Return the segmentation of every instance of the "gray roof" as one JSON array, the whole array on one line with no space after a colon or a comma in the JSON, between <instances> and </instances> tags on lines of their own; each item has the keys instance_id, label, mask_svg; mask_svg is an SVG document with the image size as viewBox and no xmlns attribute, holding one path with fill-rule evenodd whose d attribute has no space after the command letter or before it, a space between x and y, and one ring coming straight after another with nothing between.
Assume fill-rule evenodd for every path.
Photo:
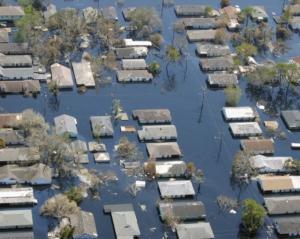
<instances>
[{"instance_id":1,"label":"gray roof","mask_svg":"<svg viewBox=\"0 0 300 239\"><path fill-rule=\"evenodd\" d=\"M142 70L147 68L147 65L145 60L143 59L122 59L121 64L122 62L122 68L125 70Z\"/></svg>"},{"instance_id":2,"label":"gray roof","mask_svg":"<svg viewBox=\"0 0 300 239\"><path fill-rule=\"evenodd\" d=\"M6 229L25 228L32 228L33 224L32 211L30 210L3 210L1 211L0 212L0 229Z\"/></svg>"},{"instance_id":3,"label":"gray roof","mask_svg":"<svg viewBox=\"0 0 300 239\"><path fill-rule=\"evenodd\" d=\"M167 109L142 109L138 110L133 110L133 117L137 119L139 123L144 124L153 124L166 123L170 123L172 119L170 111Z\"/></svg>"},{"instance_id":4,"label":"gray roof","mask_svg":"<svg viewBox=\"0 0 300 239\"><path fill-rule=\"evenodd\" d=\"M108 162L110 161L110 157L109 153L105 152L99 152L101 153L96 153L92 154L94 155L94 158L95 162L102 163Z\"/></svg>"},{"instance_id":5,"label":"gray roof","mask_svg":"<svg viewBox=\"0 0 300 239\"><path fill-rule=\"evenodd\" d=\"M238 84L238 79L236 74L220 73L217 73L213 74L208 74L208 80L207 80L210 86L215 87L221 87L234 86Z\"/></svg>"},{"instance_id":6,"label":"gray roof","mask_svg":"<svg viewBox=\"0 0 300 239\"><path fill-rule=\"evenodd\" d=\"M146 144L148 155L149 153L149 158L157 159L164 158L172 158L181 157L182 155L181 151L177 142L167 142L165 143L148 143Z\"/></svg>"},{"instance_id":7,"label":"gray roof","mask_svg":"<svg viewBox=\"0 0 300 239\"><path fill-rule=\"evenodd\" d=\"M181 197L194 196L195 194L195 192L191 181L187 180L177 180L175 181L159 181L158 184L159 189L161 197L164 198L176 198Z\"/></svg>"},{"instance_id":8,"label":"gray roof","mask_svg":"<svg viewBox=\"0 0 300 239\"><path fill-rule=\"evenodd\" d=\"M148 51L147 47L127 47L123 48L117 48L115 49L116 57L119 59L129 59L145 57L147 56Z\"/></svg>"},{"instance_id":9,"label":"gray roof","mask_svg":"<svg viewBox=\"0 0 300 239\"><path fill-rule=\"evenodd\" d=\"M106 145L102 143L99 143L95 141L91 141L89 142L88 143L88 147L90 152L106 152Z\"/></svg>"},{"instance_id":10,"label":"gray roof","mask_svg":"<svg viewBox=\"0 0 300 239\"><path fill-rule=\"evenodd\" d=\"M28 43L0 43L0 53L5 54L19 55L30 54L30 52L29 48Z\"/></svg>"},{"instance_id":11,"label":"gray roof","mask_svg":"<svg viewBox=\"0 0 300 239\"><path fill-rule=\"evenodd\" d=\"M0 42L4 43L8 43L9 41L9 34L7 29L0 29Z\"/></svg>"},{"instance_id":12,"label":"gray roof","mask_svg":"<svg viewBox=\"0 0 300 239\"><path fill-rule=\"evenodd\" d=\"M300 235L300 216L291 216L289 217L273 217L273 221L277 232L279 235L283 235L298 236Z\"/></svg>"},{"instance_id":13,"label":"gray roof","mask_svg":"<svg viewBox=\"0 0 300 239\"><path fill-rule=\"evenodd\" d=\"M0 232L0 239L34 239L34 235L33 231L21 231L17 230L19 231L10 231Z\"/></svg>"},{"instance_id":14,"label":"gray roof","mask_svg":"<svg viewBox=\"0 0 300 239\"><path fill-rule=\"evenodd\" d=\"M23 130L15 130L11 129L7 128L9 129L0 129L0 139L2 139L4 140L6 145L18 145L23 144L25 143L24 132Z\"/></svg>"},{"instance_id":15,"label":"gray roof","mask_svg":"<svg viewBox=\"0 0 300 239\"><path fill-rule=\"evenodd\" d=\"M73 86L73 79L72 74L70 68L67 67L63 65L56 63L52 65L51 66L51 70L52 80L56 82L59 88L72 88Z\"/></svg>"},{"instance_id":16,"label":"gray roof","mask_svg":"<svg viewBox=\"0 0 300 239\"><path fill-rule=\"evenodd\" d=\"M177 16L181 16L186 17L191 16L196 17L200 17L205 15L205 11L206 7L205 5L176 5L175 8L175 12Z\"/></svg>"},{"instance_id":17,"label":"gray roof","mask_svg":"<svg viewBox=\"0 0 300 239\"><path fill-rule=\"evenodd\" d=\"M264 6L251 6L254 10L251 15L252 19L258 21L266 20L268 19L268 15L265 10Z\"/></svg>"},{"instance_id":18,"label":"gray roof","mask_svg":"<svg viewBox=\"0 0 300 239\"><path fill-rule=\"evenodd\" d=\"M207 43L205 44L199 44L195 45L197 46L196 50L198 55L200 56L215 57L230 55L231 51L228 45L224 45L212 44Z\"/></svg>"},{"instance_id":19,"label":"gray roof","mask_svg":"<svg viewBox=\"0 0 300 239\"><path fill-rule=\"evenodd\" d=\"M74 239L78 238L82 238L83 236L91 238L98 238L98 236L95 221L94 217L92 213L85 211L81 210L76 214L74 214L70 216L70 220L71 224L74 228L73 237Z\"/></svg>"},{"instance_id":20,"label":"gray roof","mask_svg":"<svg viewBox=\"0 0 300 239\"><path fill-rule=\"evenodd\" d=\"M31 188L2 188L4 189L0 189L0 205L18 205L35 204L38 202L37 201L34 196L33 189Z\"/></svg>"},{"instance_id":21,"label":"gray roof","mask_svg":"<svg viewBox=\"0 0 300 239\"><path fill-rule=\"evenodd\" d=\"M27 163L38 162L40 159L40 157L38 149L33 147L19 147L15 148L6 148L0 149L0 163Z\"/></svg>"},{"instance_id":22,"label":"gray roof","mask_svg":"<svg viewBox=\"0 0 300 239\"><path fill-rule=\"evenodd\" d=\"M211 30L212 29L208 30L187 30L187 37L190 42L206 41L210 41L214 40L216 32L216 30Z\"/></svg>"},{"instance_id":23,"label":"gray roof","mask_svg":"<svg viewBox=\"0 0 300 239\"><path fill-rule=\"evenodd\" d=\"M0 80L22 80L33 79L33 71L34 71L32 67L26 67L4 68L0 66Z\"/></svg>"},{"instance_id":24,"label":"gray roof","mask_svg":"<svg viewBox=\"0 0 300 239\"><path fill-rule=\"evenodd\" d=\"M200 59L200 64L201 68L205 71L222 71L229 70L233 69L234 65L234 64L233 60L231 56L225 56L223 57L205 58Z\"/></svg>"},{"instance_id":25,"label":"gray roof","mask_svg":"<svg viewBox=\"0 0 300 239\"><path fill-rule=\"evenodd\" d=\"M229 126L233 136L238 137L243 137L258 136L262 135L262 131L258 123L256 122L242 122L240 123L229 123Z\"/></svg>"},{"instance_id":26,"label":"gray roof","mask_svg":"<svg viewBox=\"0 0 300 239\"><path fill-rule=\"evenodd\" d=\"M5 67L17 67L32 66L32 59L30 55L0 55L0 66Z\"/></svg>"},{"instance_id":27,"label":"gray roof","mask_svg":"<svg viewBox=\"0 0 300 239\"><path fill-rule=\"evenodd\" d=\"M271 215L282 215L300 213L300 196L292 195L290 196L276 196L264 197L264 202L268 212Z\"/></svg>"},{"instance_id":28,"label":"gray roof","mask_svg":"<svg viewBox=\"0 0 300 239\"><path fill-rule=\"evenodd\" d=\"M77 119L69 115L64 114L54 118L54 122L56 131L56 133L60 135L64 134L68 134L68 136L73 137L77 137L78 133L77 128Z\"/></svg>"},{"instance_id":29,"label":"gray roof","mask_svg":"<svg viewBox=\"0 0 300 239\"><path fill-rule=\"evenodd\" d=\"M113 136L114 132L113 126L111 121L111 117L109 116L91 116L90 119L91 124L94 137L95 135L96 137L99 133L100 135L100 137L105 136Z\"/></svg>"},{"instance_id":30,"label":"gray roof","mask_svg":"<svg viewBox=\"0 0 300 239\"><path fill-rule=\"evenodd\" d=\"M117 78L119 82L148 82L152 80L153 79L153 75L146 70L118 70L117 73Z\"/></svg>"},{"instance_id":31,"label":"gray roof","mask_svg":"<svg viewBox=\"0 0 300 239\"><path fill-rule=\"evenodd\" d=\"M153 125L149 126L144 126L143 125L142 130L138 130L138 136L141 141L146 141L165 140L165 141L172 140L176 140L177 138L177 133L176 126L174 125Z\"/></svg>"},{"instance_id":32,"label":"gray roof","mask_svg":"<svg viewBox=\"0 0 300 239\"><path fill-rule=\"evenodd\" d=\"M21 6L1 6L0 9L0 16L5 16L3 17L10 16L15 16L20 17L24 16L24 12Z\"/></svg>"},{"instance_id":33,"label":"gray roof","mask_svg":"<svg viewBox=\"0 0 300 239\"><path fill-rule=\"evenodd\" d=\"M0 81L0 92L9 94L10 93L22 93L26 94L31 93L39 93L41 88L40 83L38 80L17 80L19 81L13 80L14 81L8 80L10 81Z\"/></svg>"},{"instance_id":34,"label":"gray roof","mask_svg":"<svg viewBox=\"0 0 300 239\"><path fill-rule=\"evenodd\" d=\"M42 185L44 185L51 184L52 176L52 172L51 168L43 164L36 164L31 166L25 167L21 167L17 165L7 165L0 167L0 184L17 184L15 183L21 184Z\"/></svg>"},{"instance_id":35,"label":"gray roof","mask_svg":"<svg viewBox=\"0 0 300 239\"><path fill-rule=\"evenodd\" d=\"M300 17L292 17L289 21L289 25L292 29L292 30L296 31L300 29Z\"/></svg>"},{"instance_id":36,"label":"gray roof","mask_svg":"<svg viewBox=\"0 0 300 239\"><path fill-rule=\"evenodd\" d=\"M296 130L300 129L300 110L286 110L281 112L281 115L288 128L288 129L292 130Z\"/></svg>"},{"instance_id":37,"label":"gray roof","mask_svg":"<svg viewBox=\"0 0 300 239\"><path fill-rule=\"evenodd\" d=\"M112 217L113 222L116 236L117 239L128 239L138 237L140 236L140 232L136 216L133 208L131 204L121 204L117 205L106 205L104 209L106 213L110 212Z\"/></svg>"},{"instance_id":38,"label":"gray roof","mask_svg":"<svg viewBox=\"0 0 300 239\"><path fill-rule=\"evenodd\" d=\"M210 239L214 238L214 234L210 225L210 223L206 222L198 222L196 223L183 224L179 224L176 226L177 236L178 234L178 239Z\"/></svg>"},{"instance_id":39,"label":"gray roof","mask_svg":"<svg viewBox=\"0 0 300 239\"><path fill-rule=\"evenodd\" d=\"M112 20L118 20L118 15L115 7L111 6L105 8L101 8L101 11L102 15L105 19Z\"/></svg>"},{"instance_id":40,"label":"gray roof","mask_svg":"<svg viewBox=\"0 0 300 239\"><path fill-rule=\"evenodd\" d=\"M186 171L186 164L184 161L180 160L175 160L177 161L157 161L155 162L156 174L159 177L182 177L185 175ZM145 164L147 164L146 162Z\"/></svg>"},{"instance_id":41,"label":"gray roof","mask_svg":"<svg viewBox=\"0 0 300 239\"><path fill-rule=\"evenodd\" d=\"M251 157L250 156L249 160L252 168L256 169L260 172L262 173L265 172L270 173L282 172L286 172L289 170L285 167L285 163L289 160L294 160L290 157L267 157L263 155L256 155Z\"/></svg>"},{"instance_id":42,"label":"gray roof","mask_svg":"<svg viewBox=\"0 0 300 239\"><path fill-rule=\"evenodd\" d=\"M219 24L216 18L183 18L185 19L181 19L178 21L181 25L182 23L186 28L191 29L214 29L219 27Z\"/></svg>"},{"instance_id":43,"label":"gray roof","mask_svg":"<svg viewBox=\"0 0 300 239\"><path fill-rule=\"evenodd\" d=\"M204 204L200 201L177 201L173 202L159 202L158 209L159 209L160 217L162 218L163 222L170 213L181 220L197 220L202 219L206 217L206 212Z\"/></svg>"},{"instance_id":44,"label":"gray roof","mask_svg":"<svg viewBox=\"0 0 300 239\"><path fill-rule=\"evenodd\" d=\"M80 163L84 164L85 163L89 163L88 153L87 155L88 150L86 142L81 140L74 140L76 141L72 141L70 144L71 149L75 155L75 161L76 163Z\"/></svg>"},{"instance_id":45,"label":"gray roof","mask_svg":"<svg viewBox=\"0 0 300 239\"><path fill-rule=\"evenodd\" d=\"M241 148L248 153L253 154L273 154L274 152L274 140L272 139L244 139L246 140L241 140Z\"/></svg>"},{"instance_id":46,"label":"gray roof","mask_svg":"<svg viewBox=\"0 0 300 239\"><path fill-rule=\"evenodd\" d=\"M76 84L79 86L91 87L95 87L95 79L94 81L93 73L91 67L90 62L74 62L72 63L73 71L75 76Z\"/></svg>"}]
</instances>

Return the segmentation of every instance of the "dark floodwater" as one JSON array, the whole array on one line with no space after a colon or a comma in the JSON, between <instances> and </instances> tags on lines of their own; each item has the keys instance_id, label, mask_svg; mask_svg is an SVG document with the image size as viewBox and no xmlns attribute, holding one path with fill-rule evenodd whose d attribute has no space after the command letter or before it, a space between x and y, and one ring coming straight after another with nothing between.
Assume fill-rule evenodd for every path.
<instances>
[{"instance_id":1,"label":"dark floodwater","mask_svg":"<svg viewBox=\"0 0 300 239\"><path fill-rule=\"evenodd\" d=\"M18 96L8 96L0 99L0 105L6 112L18 112L28 108L32 108L44 114L49 122L53 123L53 117L63 113L77 117L80 136L87 141L92 139L89 121L90 115L103 115L110 112L111 102L114 96L120 99L126 112L130 114L133 109L142 108L168 108L172 111L173 123L177 126L178 134L178 142L184 152L184 160L188 162L192 161L200 168L204 170L205 179L198 199L204 202L207 210L207 219L211 224L216 238L238 238L240 215L220 214L215 201L217 196L221 194L236 197L239 192L231 187L229 178L232 159L239 146L239 140L233 140L229 133L228 126L222 119L220 111L224 104L224 96L222 91L206 91L205 102L201 124L198 122L201 105L202 89L205 85L205 75L200 71L195 53L195 45L189 45L188 77L183 79L184 66L179 64L170 67L172 74L175 74L175 82L167 84L165 72L151 84L120 85L114 79L112 85L102 87L98 90L89 90L84 94L78 94L75 88L70 92L64 92L59 95L59 106L51 105L51 96L45 90L35 99ZM102 190L101 200L85 200L82 204L83 209L93 212L96 220L99 238L114 238L114 233L110 215L104 215L102 210L105 203L134 203L142 238L162 238L164 230L157 211L156 205L159 195L156 183L147 184L146 189L139 192L137 198L132 198L125 190L127 184L134 181L134 178L128 178L119 170L119 166L113 161L109 164L95 164L91 155L88 167L99 170L113 169L119 172L119 183L113 185ZM47 189L43 191L35 191L40 203L34 207L34 229L36 238L42 239L47 238L48 222L45 218L40 217L38 213L39 208L50 193ZM284 141L276 140L276 155L299 157L296 152L289 149L290 142L299 140L299 133L288 133L279 118L280 126L287 134L289 139ZM251 4L264 5L269 15L273 12L280 13L282 0L250 0L248 1L233 1L243 7ZM166 43L171 41L172 25L176 20L173 8L166 8L163 14L163 33ZM83 8L89 6L97 7L97 2L90 0L76 0L72 1L52 0L60 8L68 7ZM255 182L242 192L241 198L253 198L261 202L262 198ZM140 0L125 0L125 6L153 6L160 10L160 1ZM299 38L295 35L289 44L292 49L283 58L299 55ZM113 139L105 139L104 142L112 156L113 146L121 136L118 125ZM208 4L217 8L219 1L213 0L177 0L176 3L193 3ZM220 134L224 134L223 146L221 154L217 159L217 152ZM243 94L240 106L255 105L256 102L252 102ZM115 1L101 0L99 5L104 6L115 5ZM263 229L258 238L277 238L273 234L268 236ZM270 118L259 110L262 121ZM147 211L143 212L140 208L141 203L147 205ZM118 9L119 19L123 21L120 8ZM245 83L242 79L240 87L245 88ZM149 55L148 63L150 59L161 60ZM136 140L136 136L131 134L130 139ZM138 146L145 152L144 144ZM137 125L133 120L127 123ZM269 22L274 27L271 17ZM176 237L170 234L170 238Z\"/></svg>"}]
</instances>

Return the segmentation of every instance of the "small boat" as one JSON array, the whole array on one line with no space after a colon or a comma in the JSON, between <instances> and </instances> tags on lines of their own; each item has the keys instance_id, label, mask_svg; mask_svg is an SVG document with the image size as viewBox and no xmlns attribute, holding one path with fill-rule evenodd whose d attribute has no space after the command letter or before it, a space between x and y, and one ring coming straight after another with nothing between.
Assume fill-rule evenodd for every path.
<instances>
[{"instance_id":1,"label":"small boat","mask_svg":"<svg viewBox=\"0 0 300 239\"><path fill-rule=\"evenodd\" d=\"M300 143L291 143L291 148L294 149L298 149L299 151L300 147Z\"/></svg>"}]
</instances>

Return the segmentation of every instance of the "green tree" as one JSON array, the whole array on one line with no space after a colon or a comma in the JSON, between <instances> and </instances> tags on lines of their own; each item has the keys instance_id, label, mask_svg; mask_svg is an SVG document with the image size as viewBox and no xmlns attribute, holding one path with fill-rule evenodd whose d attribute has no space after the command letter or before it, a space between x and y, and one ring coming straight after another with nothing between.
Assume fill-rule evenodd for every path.
<instances>
[{"instance_id":1,"label":"green tree","mask_svg":"<svg viewBox=\"0 0 300 239\"><path fill-rule=\"evenodd\" d=\"M212 8L214 7L208 6L205 7L204 16L207 17L212 17L214 9Z\"/></svg>"},{"instance_id":2,"label":"green tree","mask_svg":"<svg viewBox=\"0 0 300 239\"><path fill-rule=\"evenodd\" d=\"M168 45L166 49L165 55L166 55L167 60L166 69L168 77L169 77L169 74L168 67L170 63L175 63L179 61L181 57L181 55L178 49L175 47L171 45Z\"/></svg>"},{"instance_id":3,"label":"green tree","mask_svg":"<svg viewBox=\"0 0 300 239\"><path fill-rule=\"evenodd\" d=\"M5 141L1 138L0 139L0 149L2 149L6 147L6 145Z\"/></svg>"},{"instance_id":4,"label":"green tree","mask_svg":"<svg viewBox=\"0 0 300 239\"><path fill-rule=\"evenodd\" d=\"M235 106L239 103L241 95L242 95L242 90L237 86L229 86L231 87L226 87L224 90L225 95L226 99L226 105L233 106Z\"/></svg>"},{"instance_id":5,"label":"green tree","mask_svg":"<svg viewBox=\"0 0 300 239\"><path fill-rule=\"evenodd\" d=\"M83 196L83 192L82 188L78 187L71 187L69 190L64 193L64 195L66 195L69 200L72 201L76 202L77 205L79 205L82 201L84 198Z\"/></svg>"},{"instance_id":6,"label":"green tree","mask_svg":"<svg viewBox=\"0 0 300 239\"><path fill-rule=\"evenodd\" d=\"M73 235L75 228L69 225L65 226L61 229L60 234L60 239L72 239L73 237Z\"/></svg>"},{"instance_id":7,"label":"green tree","mask_svg":"<svg viewBox=\"0 0 300 239\"><path fill-rule=\"evenodd\" d=\"M59 93L59 87L56 81L51 81L48 83L48 87L49 91L53 94L53 96L57 97Z\"/></svg>"},{"instance_id":8,"label":"green tree","mask_svg":"<svg viewBox=\"0 0 300 239\"><path fill-rule=\"evenodd\" d=\"M255 56L257 53L257 49L254 45L247 43L242 43L242 44L236 47L236 51L241 60L243 64L247 63L248 59L248 57L253 56Z\"/></svg>"},{"instance_id":9,"label":"green tree","mask_svg":"<svg viewBox=\"0 0 300 239\"><path fill-rule=\"evenodd\" d=\"M161 73L160 64L157 62L155 61L151 63L150 64L148 67L149 72L153 74L155 76L156 76Z\"/></svg>"},{"instance_id":10,"label":"green tree","mask_svg":"<svg viewBox=\"0 0 300 239\"><path fill-rule=\"evenodd\" d=\"M245 24L246 28L248 28L249 22L250 19L252 15L255 11L255 9L249 6L243 9L242 10L240 14L243 19L245 19L246 23Z\"/></svg>"},{"instance_id":11,"label":"green tree","mask_svg":"<svg viewBox=\"0 0 300 239\"><path fill-rule=\"evenodd\" d=\"M217 44L224 44L225 42L228 38L227 34L224 28L219 28L221 29L216 30L216 33L214 39L214 43Z\"/></svg>"},{"instance_id":12,"label":"green tree","mask_svg":"<svg viewBox=\"0 0 300 239\"><path fill-rule=\"evenodd\" d=\"M122 111L123 113L123 108L121 104L121 101L118 99L114 99L112 103L112 115L114 120L116 120L120 119L121 115Z\"/></svg>"},{"instance_id":13,"label":"green tree","mask_svg":"<svg viewBox=\"0 0 300 239\"><path fill-rule=\"evenodd\" d=\"M256 234L257 232L262 226L264 222L264 219L266 215L265 209L253 199L245 199L243 203L242 220L243 224L245 227L247 231L251 236Z\"/></svg>"}]
</instances>

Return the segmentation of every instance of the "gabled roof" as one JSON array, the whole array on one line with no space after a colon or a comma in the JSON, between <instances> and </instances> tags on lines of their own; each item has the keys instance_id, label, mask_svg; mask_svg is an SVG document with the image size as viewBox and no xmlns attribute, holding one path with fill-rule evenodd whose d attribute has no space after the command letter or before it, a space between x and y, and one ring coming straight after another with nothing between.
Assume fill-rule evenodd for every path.
<instances>
[{"instance_id":1,"label":"gabled roof","mask_svg":"<svg viewBox=\"0 0 300 239\"><path fill-rule=\"evenodd\" d=\"M0 16L17 16L21 17L24 16L24 12L21 6L1 6L0 9Z\"/></svg>"},{"instance_id":2,"label":"gabled roof","mask_svg":"<svg viewBox=\"0 0 300 239\"><path fill-rule=\"evenodd\" d=\"M26 187L28 188L6 188L0 189L0 205L20 205L33 204L37 203L37 201L34 196L32 188Z\"/></svg>"},{"instance_id":3,"label":"gabled roof","mask_svg":"<svg viewBox=\"0 0 300 239\"><path fill-rule=\"evenodd\" d=\"M212 87L221 87L234 86L238 84L238 79L236 74L220 73L216 73L212 74L208 74L208 80L207 78L208 84Z\"/></svg>"},{"instance_id":4,"label":"gabled roof","mask_svg":"<svg viewBox=\"0 0 300 239\"><path fill-rule=\"evenodd\" d=\"M216 34L216 30L211 30L212 29L208 30L187 30L187 37L190 42L205 41L209 41L214 40Z\"/></svg>"},{"instance_id":5,"label":"gabled roof","mask_svg":"<svg viewBox=\"0 0 300 239\"><path fill-rule=\"evenodd\" d=\"M5 129L0 129L0 139L4 140L6 145L18 145L23 144L25 143L24 132L23 130L6 129L4 128Z\"/></svg>"},{"instance_id":6,"label":"gabled roof","mask_svg":"<svg viewBox=\"0 0 300 239\"><path fill-rule=\"evenodd\" d=\"M219 27L219 24L216 18L183 18L185 19L180 19L178 22L182 24L187 28L194 29L214 29Z\"/></svg>"},{"instance_id":7,"label":"gabled roof","mask_svg":"<svg viewBox=\"0 0 300 239\"><path fill-rule=\"evenodd\" d=\"M143 59L122 59L122 68L125 70L133 70L140 69L138 70L145 69L146 69L147 65L145 60Z\"/></svg>"},{"instance_id":8,"label":"gabled roof","mask_svg":"<svg viewBox=\"0 0 300 239\"><path fill-rule=\"evenodd\" d=\"M27 163L38 162L40 159L40 157L38 149L33 147L19 147L15 148L6 148L0 149L0 163Z\"/></svg>"},{"instance_id":9,"label":"gabled roof","mask_svg":"<svg viewBox=\"0 0 300 239\"><path fill-rule=\"evenodd\" d=\"M291 196L277 196L264 197L264 202L268 212L271 215L280 215L300 213L300 196L295 195L291 195Z\"/></svg>"},{"instance_id":10,"label":"gabled roof","mask_svg":"<svg viewBox=\"0 0 300 239\"><path fill-rule=\"evenodd\" d=\"M233 69L234 64L233 59L231 56L224 56L222 57L204 58L200 59L200 61L199 63L202 70L207 71L222 71L229 70Z\"/></svg>"},{"instance_id":11,"label":"gabled roof","mask_svg":"<svg viewBox=\"0 0 300 239\"><path fill-rule=\"evenodd\" d=\"M260 172L284 172L288 171L285 167L285 163L289 160L294 160L290 157L268 157L261 155L257 155L249 158L250 163L252 168L256 169Z\"/></svg>"},{"instance_id":12,"label":"gabled roof","mask_svg":"<svg viewBox=\"0 0 300 239\"><path fill-rule=\"evenodd\" d=\"M63 65L56 63L52 65L51 66L51 70L52 80L56 82L57 83L59 88L72 88L73 86L73 79L72 74L70 68L67 67Z\"/></svg>"},{"instance_id":13,"label":"gabled roof","mask_svg":"<svg viewBox=\"0 0 300 239\"><path fill-rule=\"evenodd\" d=\"M176 5L175 8L175 12L177 16L181 16L185 17L190 16L196 17L200 17L205 15L205 11L206 7L205 5L198 5L186 4L184 5Z\"/></svg>"},{"instance_id":14,"label":"gabled roof","mask_svg":"<svg viewBox=\"0 0 300 239\"><path fill-rule=\"evenodd\" d=\"M2 113L4 114L0 114L0 128L19 128L20 125L22 120L22 113Z\"/></svg>"},{"instance_id":15,"label":"gabled roof","mask_svg":"<svg viewBox=\"0 0 300 239\"><path fill-rule=\"evenodd\" d=\"M26 94L31 93L39 93L41 88L40 83L38 80L11 80L5 81L1 80L0 83L0 92L9 94L12 93L22 93Z\"/></svg>"},{"instance_id":16,"label":"gabled roof","mask_svg":"<svg viewBox=\"0 0 300 239\"><path fill-rule=\"evenodd\" d=\"M128 59L139 58L146 57L148 53L148 48L146 47L126 47L124 48L117 48L115 49L116 57L119 59Z\"/></svg>"},{"instance_id":17,"label":"gabled roof","mask_svg":"<svg viewBox=\"0 0 300 239\"><path fill-rule=\"evenodd\" d=\"M261 176L257 179L260 181L258 181L263 192L291 192L300 191L300 176Z\"/></svg>"},{"instance_id":18,"label":"gabled roof","mask_svg":"<svg viewBox=\"0 0 300 239\"><path fill-rule=\"evenodd\" d=\"M146 70L118 70L117 73L117 78L119 82L147 82L152 80L153 79L153 75Z\"/></svg>"},{"instance_id":19,"label":"gabled roof","mask_svg":"<svg viewBox=\"0 0 300 239\"><path fill-rule=\"evenodd\" d=\"M243 122L241 123L229 123L229 126L231 131L233 135L237 137L256 136L262 135L262 131L258 123L256 122Z\"/></svg>"},{"instance_id":20,"label":"gabled roof","mask_svg":"<svg viewBox=\"0 0 300 239\"><path fill-rule=\"evenodd\" d=\"M15 55L19 55L30 54L30 52L29 48L28 43L0 43L0 53L7 54Z\"/></svg>"},{"instance_id":21,"label":"gabled roof","mask_svg":"<svg viewBox=\"0 0 300 239\"><path fill-rule=\"evenodd\" d=\"M98 236L95 221L94 217L92 213L85 211L81 210L76 214L74 214L70 216L70 221L72 226L74 227L73 238L81 238L84 236L89 236L89 238L98 238Z\"/></svg>"},{"instance_id":22,"label":"gabled roof","mask_svg":"<svg viewBox=\"0 0 300 239\"><path fill-rule=\"evenodd\" d=\"M181 177L185 175L186 169L186 164L185 162L180 160L175 160L177 161L156 161L155 164L156 174L160 177Z\"/></svg>"},{"instance_id":23,"label":"gabled roof","mask_svg":"<svg viewBox=\"0 0 300 239\"><path fill-rule=\"evenodd\" d=\"M246 140L241 140L241 148L245 151L250 154L273 154L274 152L274 140L272 139L244 139Z\"/></svg>"},{"instance_id":24,"label":"gabled roof","mask_svg":"<svg viewBox=\"0 0 300 239\"><path fill-rule=\"evenodd\" d=\"M246 120L251 121L256 119L257 113L252 107L223 107L222 112L226 120L235 121L244 121Z\"/></svg>"},{"instance_id":25,"label":"gabled roof","mask_svg":"<svg viewBox=\"0 0 300 239\"><path fill-rule=\"evenodd\" d=\"M206 43L207 44L197 44L196 47L196 51L199 56L216 57L229 55L231 52L231 51L228 45L222 45Z\"/></svg>"},{"instance_id":26,"label":"gabled roof","mask_svg":"<svg viewBox=\"0 0 300 239\"><path fill-rule=\"evenodd\" d=\"M268 19L268 15L265 10L264 6L250 6L255 10L251 13L251 17L255 20L261 21L262 20L266 20Z\"/></svg>"},{"instance_id":27,"label":"gabled roof","mask_svg":"<svg viewBox=\"0 0 300 239\"><path fill-rule=\"evenodd\" d=\"M176 226L177 236L178 234L178 239L210 239L214 238L214 234L210 225L210 223L206 222L198 222L196 223L183 224L179 224Z\"/></svg>"}]
</instances>

